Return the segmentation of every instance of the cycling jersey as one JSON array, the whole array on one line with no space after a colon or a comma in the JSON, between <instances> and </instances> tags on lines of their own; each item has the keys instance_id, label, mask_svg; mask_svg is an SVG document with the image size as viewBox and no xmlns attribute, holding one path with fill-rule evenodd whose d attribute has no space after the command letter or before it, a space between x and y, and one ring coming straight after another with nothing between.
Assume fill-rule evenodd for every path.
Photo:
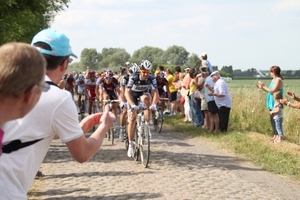
<instances>
[{"instance_id":1,"label":"cycling jersey","mask_svg":"<svg viewBox=\"0 0 300 200\"><path fill-rule=\"evenodd\" d=\"M118 80L116 78L112 77L112 79L111 83L108 84L106 81L102 81L101 85L100 85L103 89L105 92L112 91L113 91L118 88L119 88Z\"/></svg>"},{"instance_id":2,"label":"cycling jersey","mask_svg":"<svg viewBox=\"0 0 300 200\"><path fill-rule=\"evenodd\" d=\"M139 72L132 74L129 78L128 83L126 86L126 88L130 88L131 90L131 95L132 99L136 106L137 104L138 106L138 98L139 98L143 95L148 93L149 95L150 91L150 90L157 89L157 85L156 76L155 78L153 74L150 74L147 80L141 80L140 77L140 73ZM130 109L130 104L129 107Z\"/></svg>"},{"instance_id":3,"label":"cycling jersey","mask_svg":"<svg viewBox=\"0 0 300 200\"><path fill-rule=\"evenodd\" d=\"M86 79L85 83L85 87L87 87L88 98L91 99L96 97L95 91L96 85L96 81L92 82L90 79Z\"/></svg>"},{"instance_id":4,"label":"cycling jersey","mask_svg":"<svg viewBox=\"0 0 300 200\"><path fill-rule=\"evenodd\" d=\"M121 86L126 86L129 80L129 74L127 74L123 76L120 83Z\"/></svg>"},{"instance_id":5,"label":"cycling jersey","mask_svg":"<svg viewBox=\"0 0 300 200\"><path fill-rule=\"evenodd\" d=\"M77 91L79 94L83 94L84 90L85 83L84 79L83 81L80 81L78 78L75 83L75 87L76 85L78 87Z\"/></svg>"},{"instance_id":6,"label":"cycling jersey","mask_svg":"<svg viewBox=\"0 0 300 200\"><path fill-rule=\"evenodd\" d=\"M97 77L96 84L97 85L101 85L102 81L103 83L103 79L104 78L100 77L98 79Z\"/></svg>"},{"instance_id":7,"label":"cycling jersey","mask_svg":"<svg viewBox=\"0 0 300 200\"><path fill-rule=\"evenodd\" d=\"M103 91L109 95L110 99L110 100L114 100L118 98L117 97L115 90L119 88L120 87L117 79L113 77L112 76L110 84L109 82L108 84L104 79L102 82L100 86L102 89L103 87Z\"/></svg>"},{"instance_id":8,"label":"cycling jersey","mask_svg":"<svg viewBox=\"0 0 300 200\"><path fill-rule=\"evenodd\" d=\"M126 84L126 88L130 88L132 92L149 92L152 87L155 89L157 89L157 83L156 79L153 74L150 74L147 80L140 80L140 73L138 72L136 73L135 73L130 77L127 86Z\"/></svg>"},{"instance_id":9,"label":"cycling jersey","mask_svg":"<svg viewBox=\"0 0 300 200\"><path fill-rule=\"evenodd\" d=\"M157 87L159 94L159 96L161 96L167 92L164 90L164 86L167 86L168 84L168 82L166 78L156 78L157 82Z\"/></svg>"}]
</instances>

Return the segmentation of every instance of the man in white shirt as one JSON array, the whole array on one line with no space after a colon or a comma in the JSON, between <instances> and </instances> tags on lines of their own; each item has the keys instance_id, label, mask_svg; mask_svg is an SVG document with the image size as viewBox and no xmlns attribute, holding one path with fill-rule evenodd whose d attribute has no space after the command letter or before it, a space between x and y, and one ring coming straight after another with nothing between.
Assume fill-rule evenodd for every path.
<instances>
[{"instance_id":1,"label":"man in white shirt","mask_svg":"<svg viewBox=\"0 0 300 200\"><path fill-rule=\"evenodd\" d=\"M3 144L8 144L16 140L20 140L24 143L28 142L32 144L18 150L2 154L0 157L0 195L2 199L27 199L27 193L29 190L36 174L47 152L51 142L56 135L66 144L71 154L75 160L81 163L88 161L99 149L107 131L113 124L115 117L113 113L109 112L109 107L106 107L104 112L88 116L79 124L77 110L74 102L69 92L61 89L56 85L61 79L67 68L70 56L77 57L72 51L69 43L69 39L62 33L51 29L46 29L39 32L33 39L31 44L34 46L43 54L47 61L47 69L45 79L47 83L51 85L50 90L46 93L42 93L39 101L32 111L23 118L9 122L2 127L5 133L3 140ZM87 139L84 134L98 123L99 125L95 132Z\"/></svg>"}]
</instances>

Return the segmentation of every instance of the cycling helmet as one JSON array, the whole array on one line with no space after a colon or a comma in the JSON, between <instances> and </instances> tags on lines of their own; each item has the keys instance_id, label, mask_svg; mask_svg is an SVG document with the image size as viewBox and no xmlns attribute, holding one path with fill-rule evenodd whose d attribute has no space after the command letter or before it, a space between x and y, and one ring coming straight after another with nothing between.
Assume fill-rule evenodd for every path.
<instances>
[{"instance_id":1,"label":"cycling helmet","mask_svg":"<svg viewBox=\"0 0 300 200\"><path fill-rule=\"evenodd\" d=\"M83 75L81 73L78 78L79 81L84 81L85 79Z\"/></svg>"},{"instance_id":2,"label":"cycling helmet","mask_svg":"<svg viewBox=\"0 0 300 200\"><path fill-rule=\"evenodd\" d=\"M152 69L152 65L150 61L146 60L142 60L140 64L140 70L151 70Z\"/></svg>"},{"instance_id":3,"label":"cycling helmet","mask_svg":"<svg viewBox=\"0 0 300 200\"><path fill-rule=\"evenodd\" d=\"M131 63L127 61L125 64L127 66L131 65L129 64Z\"/></svg>"},{"instance_id":4,"label":"cycling helmet","mask_svg":"<svg viewBox=\"0 0 300 200\"><path fill-rule=\"evenodd\" d=\"M109 69L107 69L105 73L105 77L113 77L113 71Z\"/></svg>"},{"instance_id":5,"label":"cycling helmet","mask_svg":"<svg viewBox=\"0 0 300 200\"><path fill-rule=\"evenodd\" d=\"M95 76L96 74L97 73L93 70L89 71L88 75L89 73L89 76Z\"/></svg>"},{"instance_id":6,"label":"cycling helmet","mask_svg":"<svg viewBox=\"0 0 300 200\"><path fill-rule=\"evenodd\" d=\"M129 74L131 74L135 73L139 71L139 67L136 63L132 63L130 67L128 69Z\"/></svg>"},{"instance_id":7,"label":"cycling helmet","mask_svg":"<svg viewBox=\"0 0 300 200\"><path fill-rule=\"evenodd\" d=\"M156 76L159 78L164 78L165 76L164 72L160 71L161 72L158 72Z\"/></svg>"}]
</instances>

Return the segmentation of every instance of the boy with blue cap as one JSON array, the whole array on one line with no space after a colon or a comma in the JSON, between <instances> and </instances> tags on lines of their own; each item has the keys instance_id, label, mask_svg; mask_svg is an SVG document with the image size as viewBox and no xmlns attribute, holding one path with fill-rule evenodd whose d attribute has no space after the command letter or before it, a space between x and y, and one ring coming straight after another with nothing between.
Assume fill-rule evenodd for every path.
<instances>
[{"instance_id":1,"label":"boy with blue cap","mask_svg":"<svg viewBox=\"0 0 300 200\"><path fill-rule=\"evenodd\" d=\"M105 134L113 124L115 117L113 113L109 112L109 108L106 107L103 113L98 113L87 117L79 123L77 111L75 104L69 92L62 90L56 85L60 80L67 68L70 56L77 57L72 51L69 43L69 39L63 33L50 29L46 29L39 32L33 39L31 44L37 48L43 55L47 62L45 81L51 85L51 89L46 93L42 94L39 101L32 111L22 119L12 121L7 123L3 128L6 134L3 141L5 144L18 139L24 143L32 142L32 144L21 149L17 149L12 145L12 152L4 153L0 157L0 190L1 198L6 199L27 199L27 194L38 170L47 152L52 140L59 137L61 141L65 143L74 159L81 163L88 161L99 149L105 136ZM87 138L83 135L92 127L97 124L99 124L98 128Z\"/></svg>"}]
</instances>

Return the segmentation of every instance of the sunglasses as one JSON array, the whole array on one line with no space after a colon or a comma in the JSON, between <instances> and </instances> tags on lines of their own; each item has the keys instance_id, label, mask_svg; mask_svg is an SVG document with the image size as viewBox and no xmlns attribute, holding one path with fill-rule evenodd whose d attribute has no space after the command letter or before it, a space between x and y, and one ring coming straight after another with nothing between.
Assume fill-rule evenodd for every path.
<instances>
[{"instance_id":1,"label":"sunglasses","mask_svg":"<svg viewBox=\"0 0 300 200\"><path fill-rule=\"evenodd\" d=\"M151 72L148 70L140 70L141 73L145 74L149 74Z\"/></svg>"}]
</instances>

